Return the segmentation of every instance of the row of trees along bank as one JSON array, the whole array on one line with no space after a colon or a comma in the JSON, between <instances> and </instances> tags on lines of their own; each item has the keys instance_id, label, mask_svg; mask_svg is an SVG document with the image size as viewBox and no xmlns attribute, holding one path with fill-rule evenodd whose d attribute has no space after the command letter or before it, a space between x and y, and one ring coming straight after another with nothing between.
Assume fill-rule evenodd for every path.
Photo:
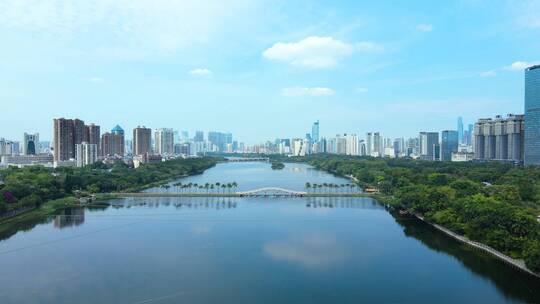
<instances>
[{"instance_id":1,"label":"row of trees along bank","mask_svg":"<svg viewBox=\"0 0 540 304\"><path fill-rule=\"evenodd\" d=\"M38 207L44 202L73 195L78 190L94 193L123 192L132 192L164 182L184 176L198 174L215 165L219 159L207 157L203 158L175 159L155 164L143 165L136 169L129 167L121 161L112 165L106 165L100 162L82 168L62 167L53 169L40 166L33 166L22 168L11 167L0 171L0 215L17 210Z\"/></svg>"}]
</instances>

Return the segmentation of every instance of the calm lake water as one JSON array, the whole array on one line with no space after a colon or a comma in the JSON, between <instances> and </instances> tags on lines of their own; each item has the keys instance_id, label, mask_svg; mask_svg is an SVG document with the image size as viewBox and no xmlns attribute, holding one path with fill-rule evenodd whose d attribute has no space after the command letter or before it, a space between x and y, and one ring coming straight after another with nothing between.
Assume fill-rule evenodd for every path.
<instances>
[{"instance_id":1,"label":"calm lake water","mask_svg":"<svg viewBox=\"0 0 540 304\"><path fill-rule=\"evenodd\" d=\"M485 303L540 302L540 282L488 256L458 243L416 220L395 217L372 199L360 198L139 198L114 201L114 206L102 209L71 208L46 223L37 224L0 241L0 303L371 303ZM348 181L300 164L287 164L284 170L271 170L268 163L221 164L201 175L182 179L183 183L238 182L238 191L271 186L303 191L305 182L342 184Z\"/></svg>"}]
</instances>

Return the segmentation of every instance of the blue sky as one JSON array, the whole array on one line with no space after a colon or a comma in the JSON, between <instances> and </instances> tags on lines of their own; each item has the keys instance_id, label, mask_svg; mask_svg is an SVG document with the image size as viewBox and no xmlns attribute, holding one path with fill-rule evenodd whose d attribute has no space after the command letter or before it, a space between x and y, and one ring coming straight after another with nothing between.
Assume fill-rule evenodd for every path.
<instances>
[{"instance_id":1,"label":"blue sky","mask_svg":"<svg viewBox=\"0 0 540 304\"><path fill-rule=\"evenodd\" d=\"M467 124L481 117L523 112L523 68L540 60L540 1L471 0L451 1L350 1L164 0L87 0L71 1L49 0L0 0L0 101L1 105L0 136L16 140L21 138L23 132L40 132L45 140L51 137L52 119L56 117L76 117L99 124L106 130L118 123L128 131L139 124L154 128L169 127L192 132L196 129L231 131L239 140L254 143L278 137L303 136L318 118L321 122L321 134L380 132L389 137L414 136L419 131L453 129L460 114Z\"/></svg>"}]
</instances>

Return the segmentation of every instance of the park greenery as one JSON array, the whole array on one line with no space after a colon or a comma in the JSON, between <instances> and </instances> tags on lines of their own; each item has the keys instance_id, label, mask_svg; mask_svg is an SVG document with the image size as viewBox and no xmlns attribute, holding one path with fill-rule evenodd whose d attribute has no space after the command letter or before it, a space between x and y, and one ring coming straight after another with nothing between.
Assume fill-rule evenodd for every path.
<instances>
[{"instance_id":1,"label":"park greenery","mask_svg":"<svg viewBox=\"0 0 540 304\"><path fill-rule=\"evenodd\" d=\"M218 158L194 158L190 159L176 159L154 164L144 164L136 169L128 166L122 162L118 162L112 165L107 165L100 162L82 168L62 167L53 169L40 166L32 166L23 168L11 167L0 171L0 215L10 212L38 207L45 202L72 196L79 192L98 193L123 192L133 192L181 177L200 173L216 164Z\"/></svg>"},{"instance_id":2,"label":"park greenery","mask_svg":"<svg viewBox=\"0 0 540 304\"><path fill-rule=\"evenodd\" d=\"M540 224L536 218L540 213L540 168L530 167L525 168L501 163L473 163L433 162L405 159L383 159L322 155L290 158L290 161L306 162L320 169L341 175L354 176L359 186L378 188L381 194L380 199L396 208L424 216L427 220L445 227L468 238L488 245L514 258L523 258L529 268L540 273Z\"/></svg>"}]
</instances>

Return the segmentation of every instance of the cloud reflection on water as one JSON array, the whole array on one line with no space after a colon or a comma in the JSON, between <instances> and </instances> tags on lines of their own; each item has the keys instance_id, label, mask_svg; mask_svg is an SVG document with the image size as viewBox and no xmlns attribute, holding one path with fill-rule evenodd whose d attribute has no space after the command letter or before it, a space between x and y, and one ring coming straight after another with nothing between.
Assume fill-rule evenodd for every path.
<instances>
[{"instance_id":1,"label":"cloud reflection on water","mask_svg":"<svg viewBox=\"0 0 540 304\"><path fill-rule=\"evenodd\" d=\"M279 240L266 243L263 247L263 253L272 259L278 261L282 261L295 263L309 270L323 270L337 265L344 262L348 258L349 254L348 250L338 242L334 235L326 233L312 233L308 234L293 236L285 240Z\"/></svg>"}]
</instances>

